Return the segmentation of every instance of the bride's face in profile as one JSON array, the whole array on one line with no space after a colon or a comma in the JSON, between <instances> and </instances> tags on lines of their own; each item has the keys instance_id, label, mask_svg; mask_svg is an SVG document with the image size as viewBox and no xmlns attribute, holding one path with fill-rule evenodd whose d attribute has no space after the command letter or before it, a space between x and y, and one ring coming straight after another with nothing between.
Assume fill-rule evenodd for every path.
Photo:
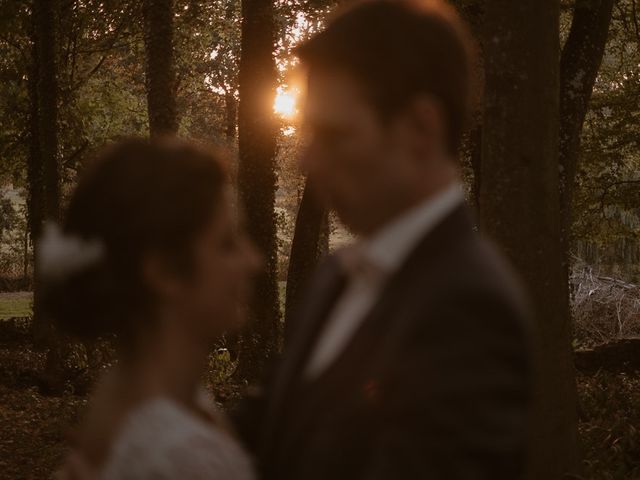
<instances>
[{"instance_id":1,"label":"bride's face in profile","mask_svg":"<svg viewBox=\"0 0 640 480\"><path fill-rule=\"evenodd\" d=\"M236 330L244 323L248 303L252 293L253 280L262 263L260 256L244 231L238 224L229 199L224 197L213 210L211 221L196 238L192 246L191 259L191 268L187 276L175 277L165 282L164 295L167 305L179 315L178 321L203 339L214 340L223 333Z\"/></svg>"},{"instance_id":2,"label":"bride's face in profile","mask_svg":"<svg viewBox=\"0 0 640 480\"><path fill-rule=\"evenodd\" d=\"M187 296L194 308L194 318L212 334L218 335L224 331L235 330L244 323L248 303L253 291L253 280L262 263L261 258L244 230L238 223L231 207L229 199L225 198L215 210L211 223L196 241L193 254L194 264L194 273L191 292Z\"/></svg>"}]
</instances>

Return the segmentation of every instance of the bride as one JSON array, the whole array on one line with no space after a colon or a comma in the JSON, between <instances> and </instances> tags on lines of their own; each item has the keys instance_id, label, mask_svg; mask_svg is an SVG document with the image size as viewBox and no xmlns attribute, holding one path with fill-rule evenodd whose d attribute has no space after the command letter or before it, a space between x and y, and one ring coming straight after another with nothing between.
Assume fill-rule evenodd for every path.
<instances>
[{"instance_id":1,"label":"bride","mask_svg":"<svg viewBox=\"0 0 640 480\"><path fill-rule=\"evenodd\" d=\"M90 477L107 480L142 479L207 479L246 480L255 478L250 459L236 440L232 429L199 384L212 346L223 333L237 329L244 319L242 308L250 293L251 278L261 262L245 236L234 224L224 170L215 156L185 142L134 139L119 143L104 152L81 179L72 196L62 228L49 225L41 243L37 269L45 290L45 308L63 331L85 340L115 334L119 353L118 365L100 381L74 445Z\"/></svg>"}]
</instances>

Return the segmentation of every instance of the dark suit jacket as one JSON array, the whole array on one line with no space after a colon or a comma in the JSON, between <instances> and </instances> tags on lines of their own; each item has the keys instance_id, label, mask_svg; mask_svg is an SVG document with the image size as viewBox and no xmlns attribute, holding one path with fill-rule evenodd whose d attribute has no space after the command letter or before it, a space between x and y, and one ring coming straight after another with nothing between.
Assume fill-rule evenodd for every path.
<instances>
[{"instance_id":1,"label":"dark suit jacket","mask_svg":"<svg viewBox=\"0 0 640 480\"><path fill-rule=\"evenodd\" d=\"M266 406L262 416L257 455L263 478L284 480L371 479L462 479L512 480L522 477L529 401L531 394L531 371L528 308L515 278L497 252L475 232L466 207L460 207L425 237L388 284L344 352L317 379L307 382L302 374L311 350L345 281L335 258L330 258L318 274L298 318L289 348L284 352L280 368L266 393Z\"/></svg>"}]
</instances>

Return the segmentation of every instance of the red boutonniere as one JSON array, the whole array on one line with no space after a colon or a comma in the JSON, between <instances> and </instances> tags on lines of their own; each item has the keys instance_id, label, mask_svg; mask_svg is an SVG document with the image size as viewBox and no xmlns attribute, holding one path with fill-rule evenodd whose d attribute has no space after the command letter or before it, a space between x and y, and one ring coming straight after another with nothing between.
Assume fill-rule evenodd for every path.
<instances>
[{"instance_id":1,"label":"red boutonniere","mask_svg":"<svg viewBox=\"0 0 640 480\"><path fill-rule=\"evenodd\" d=\"M374 402L378 400L380 396L380 392L381 388L379 380L375 379L371 379L366 381L363 388L364 395L367 400Z\"/></svg>"}]
</instances>

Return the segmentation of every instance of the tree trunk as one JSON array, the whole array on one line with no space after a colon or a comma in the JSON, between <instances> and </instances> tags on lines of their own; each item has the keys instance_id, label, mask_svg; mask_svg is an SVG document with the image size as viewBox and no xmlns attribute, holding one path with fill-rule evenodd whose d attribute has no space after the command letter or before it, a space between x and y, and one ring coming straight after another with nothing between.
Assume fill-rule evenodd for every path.
<instances>
[{"instance_id":1,"label":"tree trunk","mask_svg":"<svg viewBox=\"0 0 640 480\"><path fill-rule=\"evenodd\" d=\"M291 249L287 279L285 310L285 342L288 338L297 307L303 297L305 288L316 268L321 257L328 252L329 223L327 210L317 199L313 192L313 186L307 178L299 207Z\"/></svg>"},{"instance_id":2,"label":"tree trunk","mask_svg":"<svg viewBox=\"0 0 640 480\"><path fill-rule=\"evenodd\" d=\"M234 91L227 91L224 96L225 102L225 133L226 139L229 145L233 145L235 143L237 128L237 101L233 92Z\"/></svg>"},{"instance_id":3,"label":"tree trunk","mask_svg":"<svg viewBox=\"0 0 640 480\"><path fill-rule=\"evenodd\" d=\"M485 19L485 6L483 0L452 0L451 2L459 11L461 16L467 23L477 43L477 63L475 70L475 81L478 98L482 89L483 79L484 75L483 71L482 52L483 48L481 43L484 38L483 31ZM471 200L476 208L479 209L480 194L482 174L481 170L482 150L482 112L479 111L479 104L477 110L473 111L472 126L463 146L463 150L468 154L469 165L473 173L473 177L471 186Z\"/></svg>"},{"instance_id":4,"label":"tree trunk","mask_svg":"<svg viewBox=\"0 0 640 480\"><path fill-rule=\"evenodd\" d=\"M23 253L22 251L23 257L23 279L24 285L29 285L28 279L29 277L29 229L27 225L24 230L23 241Z\"/></svg>"},{"instance_id":5,"label":"tree trunk","mask_svg":"<svg viewBox=\"0 0 640 480\"><path fill-rule=\"evenodd\" d=\"M178 129L178 125L176 105L176 86L174 64L173 37L173 0L143 0L143 11L145 27L146 83L150 136L174 135Z\"/></svg>"},{"instance_id":6,"label":"tree trunk","mask_svg":"<svg viewBox=\"0 0 640 480\"><path fill-rule=\"evenodd\" d=\"M257 279L256 294L250 308L249 324L242 340L239 374L251 382L260 378L267 360L277 351L280 326L280 314L277 275L277 257L275 203L276 181L275 167L277 126L273 111L277 75L274 56L275 40L274 14L272 0L244 0L242 4L242 32L239 80L239 153L238 186L239 199L245 210L248 232L264 257L264 271Z\"/></svg>"},{"instance_id":7,"label":"tree trunk","mask_svg":"<svg viewBox=\"0 0 640 480\"><path fill-rule=\"evenodd\" d=\"M38 38L39 30L36 18L36 12L39 2L34 0L32 15L31 37L32 35L31 64L28 85L30 105L29 126L29 154L27 166L28 194L27 206L29 234L35 255L38 247L36 241L40 236L44 219L44 182L40 144L39 121L38 83L39 73L39 53L41 40ZM41 327L41 310L40 289L38 277L38 265L34 263L33 298L33 325L34 343L40 347L44 347L44 337Z\"/></svg>"},{"instance_id":8,"label":"tree trunk","mask_svg":"<svg viewBox=\"0 0 640 480\"><path fill-rule=\"evenodd\" d=\"M29 206L29 222L32 239L36 240L42 232L42 225L45 220L58 220L60 211L60 176L57 149L57 110L56 45L55 24L57 10L55 0L33 1L33 63L30 82L31 104L31 138L29 168L30 193ZM40 312L39 292L38 283L36 279L33 326L35 343L39 346L47 347L51 328L49 323ZM38 243L34 241L34 249Z\"/></svg>"},{"instance_id":9,"label":"tree trunk","mask_svg":"<svg viewBox=\"0 0 640 480\"><path fill-rule=\"evenodd\" d=\"M471 200L477 211L480 207L480 194L482 182L482 124L475 124L469 134L469 151L471 168L473 172L473 182L471 186Z\"/></svg>"},{"instance_id":10,"label":"tree trunk","mask_svg":"<svg viewBox=\"0 0 640 480\"><path fill-rule=\"evenodd\" d=\"M593 375L600 371L606 371L616 373L628 373L635 376L640 369L640 338L623 338L587 349L575 350L575 356L576 368L583 374Z\"/></svg>"},{"instance_id":11,"label":"tree trunk","mask_svg":"<svg viewBox=\"0 0 640 480\"><path fill-rule=\"evenodd\" d=\"M536 393L532 439L530 479L555 480L577 469L577 423L575 375L570 345L568 278L562 264L561 224L558 169L559 117L559 0L492 0L486 3L485 53L486 90L482 139L482 182L480 192L480 215L482 228L496 240L521 274L528 287L534 302L539 333L538 358L539 381Z\"/></svg>"},{"instance_id":12,"label":"tree trunk","mask_svg":"<svg viewBox=\"0 0 640 480\"><path fill-rule=\"evenodd\" d=\"M603 57L615 0L576 0L570 33L562 51L560 66L560 146L562 223L566 254L565 262L568 266L568 253L571 235L573 187L575 182L583 125L595 82Z\"/></svg>"},{"instance_id":13,"label":"tree trunk","mask_svg":"<svg viewBox=\"0 0 640 480\"><path fill-rule=\"evenodd\" d=\"M58 93L56 51L57 45L56 27L58 8L57 0L35 0L32 5L33 35L33 63L29 88L31 97L31 140L28 170L29 182L29 227L35 251L37 247L37 240L42 230L44 220L57 221L60 215L60 170L58 158ZM61 393L64 387L65 373L64 369L65 343L42 310L41 301L41 289L36 267L34 273L33 334L35 346L46 350L45 370L42 375L42 386L45 393Z\"/></svg>"}]
</instances>

